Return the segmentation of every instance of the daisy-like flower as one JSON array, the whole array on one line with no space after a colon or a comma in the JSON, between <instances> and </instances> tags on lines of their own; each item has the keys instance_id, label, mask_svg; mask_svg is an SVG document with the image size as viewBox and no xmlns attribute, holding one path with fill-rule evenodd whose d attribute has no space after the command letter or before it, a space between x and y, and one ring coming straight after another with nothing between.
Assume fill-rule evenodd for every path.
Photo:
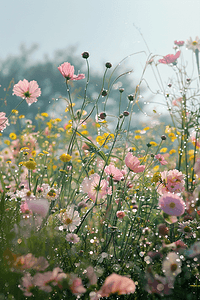
<instances>
[{"instance_id":1,"label":"daisy-like flower","mask_svg":"<svg viewBox=\"0 0 200 300\"><path fill-rule=\"evenodd\" d=\"M175 55L171 54L169 54L163 57L163 59L160 59L159 62L163 64L167 64L174 63L172 64L176 63L176 61L179 57L181 52L179 51L177 51Z\"/></svg>"},{"instance_id":2,"label":"daisy-like flower","mask_svg":"<svg viewBox=\"0 0 200 300\"><path fill-rule=\"evenodd\" d=\"M190 238L193 234L192 230L190 226L190 222L186 221L188 222L179 223L179 227L178 231L184 234L185 238Z\"/></svg>"},{"instance_id":3,"label":"daisy-like flower","mask_svg":"<svg viewBox=\"0 0 200 300\"><path fill-rule=\"evenodd\" d=\"M2 131L7 127L5 126L9 125L7 117L5 117L5 113L4 112L0 112L0 131Z\"/></svg>"},{"instance_id":4,"label":"daisy-like flower","mask_svg":"<svg viewBox=\"0 0 200 300\"><path fill-rule=\"evenodd\" d=\"M180 193L184 191L184 186L185 182L183 173L175 169L167 171L165 171L160 173L161 175L161 180L162 184L159 185L158 189L158 193L163 194L168 192L175 193Z\"/></svg>"},{"instance_id":5,"label":"daisy-like flower","mask_svg":"<svg viewBox=\"0 0 200 300\"><path fill-rule=\"evenodd\" d=\"M163 155L159 154L158 154L154 156L156 157L155 158L159 161L161 165L165 165L169 163L165 160Z\"/></svg>"},{"instance_id":6,"label":"daisy-like flower","mask_svg":"<svg viewBox=\"0 0 200 300\"><path fill-rule=\"evenodd\" d=\"M80 239L77 234L69 233L66 235L66 239L69 243L70 242L74 244L78 243L80 240Z\"/></svg>"},{"instance_id":7,"label":"daisy-like flower","mask_svg":"<svg viewBox=\"0 0 200 300\"><path fill-rule=\"evenodd\" d=\"M139 173L144 171L145 169L145 165L140 165L140 162L138 158L134 156L133 155L131 152L128 152L125 158L125 163L128 168L135 173Z\"/></svg>"},{"instance_id":8,"label":"daisy-like flower","mask_svg":"<svg viewBox=\"0 0 200 300\"><path fill-rule=\"evenodd\" d=\"M25 78L22 82L21 79L13 88L13 94L22 98L23 99L25 99L28 104L29 105L30 105L35 102L37 102L37 96L38 98L41 94L41 90L38 85L36 81L33 81L35 80L28 82Z\"/></svg>"},{"instance_id":9,"label":"daisy-like flower","mask_svg":"<svg viewBox=\"0 0 200 300\"><path fill-rule=\"evenodd\" d=\"M181 269L182 263L180 259L179 255L173 252L170 252L167 256L163 261L162 265L162 269L166 277L173 283L175 279L176 276L180 273L181 273Z\"/></svg>"},{"instance_id":10,"label":"daisy-like flower","mask_svg":"<svg viewBox=\"0 0 200 300\"><path fill-rule=\"evenodd\" d=\"M124 177L121 171L116 167L112 164L111 164L105 167L105 173L113 178L113 180L119 182L117 181L121 181Z\"/></svg>"},{"instance_id":11,"label":"daisy-like flower","mask_svg":"<svg viewBox=\"0 0 200 300\"><path fill-rule=\"evenodd\" d=\"M94 174L92 174L89 178L85 177L81 185L82 192L87 193L89 198L95 202L97 198L97 200L99 200L103 198L109 193L108 182L104 179L100 181L100 175L96 173Z\"/></svg>"},{"instance_id":12,"label":"daisy-like flower","mask_svg":"<svg viewBox=\"0 0 200 300\"><path fill-rule=\"evenodd\" d=\"M59 213L58 216L58 217L63 224L62 229L66 229L71 232L73 232L80 223L80 219L79 214L78 212L74 210L74 207L70 207L64 211L64 210Z\"/></svg>"},{"instance_id":13,"label":"daisy-like flower","mask_svg":"<svg viewBox=\"0 0 200 300\"><path fill-rule=\"evenodd\" d=\"M66 78L66 80L80 80L85 78L85 75L84 74L74 75L74 66L73 66L69 63L67 62L65 62L59 66L58 69L64 78Z\"/></svg>"},{"instance_id":14,"label":"daisy-like flower","mask_svg":"<svg viewBox=\"0 0 200 300\"><path fill-rule=\"evenodd\" d=\"M165 213L171 216L181 216L185 211L185 206L183 201L178 195L170 193L165 193L164 195L160 197L159 202L159 206L164 212Z\"/></svg>"},{"instance_id":15,"label":"daisy-like flower","mask_svg":"<svg viewBox=\"0 0 200 300\"><path fill-rule=\"evenodd\" d=\"M186 48L189 49L194 50L192 51L196 52L194 51L198 49L200 52L200 40L198 36L196 36L195 40L192 40L191 36L187 41L186 39Z\"/></svg>"}]
</instances>

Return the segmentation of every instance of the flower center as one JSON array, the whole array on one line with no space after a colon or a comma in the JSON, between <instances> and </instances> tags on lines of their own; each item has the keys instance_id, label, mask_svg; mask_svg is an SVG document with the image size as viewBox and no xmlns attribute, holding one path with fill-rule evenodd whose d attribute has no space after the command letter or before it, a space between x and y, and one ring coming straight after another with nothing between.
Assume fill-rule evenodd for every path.
<instances>
[{"instance_id":1,"label":"flower center","mask_svg":"<svg viewBox=\"0 0 200 300\"><path fill-rule=\"evenodd\" d=\"M177 270L177 264L175 263L173 264L171 264L171 271L173 272Z\"/></svg>"},{"instance_id":2,"label":"flower center","mask_svg":"<svg viewBox=\"0 0 200 300\"><path fill-rule=\"evenodd\" d=\"M30 98L31 94L30 95L29 91L28 91L24 93L24 95L26 98Z\"/></svg>"},{"instance_id":3,"label":"flower center","mask_svg":"<svg viewBox=\"0 0 200 300\"><path fill-rule=\"evenodd\" d=\"M66 217L65 222L67 225L72 223L72 219L68 218L67 219Z\"/></svg>"},{"instance_id":4,"label":"flower center","mask_svg":"<svg viewBox=\"0 0 200 300\"><path fill-rule=\"evenodd\" d=\"M170 208L174 208L176 206L174 202L171 202L169 205Z\"/></svg>"},{"instance_id":5,"label":"flower center","mask_svg":"<svg viewBox=\"0 0 200 300\"><path fill-rule=\"evenodd\" d=\"M191 230L189 226L185 226L184 228L184 232L191 232Z\"/></svg>"},{"instance_id":6,"label":"flower center","mask_svg":"<svg viewBox=\"0 0 200 300\"><path fill-rule=\"evenodd\" d=\"M194 45L197 45L197 41L194 41L193 40L192 45L196 46Z\"/></svg>"}]
</instances>

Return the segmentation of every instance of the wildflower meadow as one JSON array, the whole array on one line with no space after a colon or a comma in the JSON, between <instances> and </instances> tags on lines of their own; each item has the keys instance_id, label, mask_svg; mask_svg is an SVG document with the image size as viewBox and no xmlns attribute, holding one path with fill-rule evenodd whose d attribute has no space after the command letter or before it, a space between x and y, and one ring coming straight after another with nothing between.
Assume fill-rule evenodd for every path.
<instances>
[{"instance_id":1,"label":"wildflower meadow","mask_svg":"<svg viewBox=\"0 0 200 300\"><path fill-rule=\"evenodd\" d=\"M91 300L106 299L177 299L186 300L200 299L200 136L200 73L199 62L200 38L183 41L174 41L173 54L162 56L151 54L144 61L142 76L133 87L133 94L127 94L124 88L120 86L115 96L115 109L108 110L108 104L113 91L113 87L120 78L126 78L130 70L117 74L120 69L120 62L116 67L106 61L99 94L92 99L87 96L87 90L90 84L89 52L82 52L82 58L86 65L87 72L79 73L69 61L55 67L60 75L60 80L66 87L66 95L58 100L64 104L64 109L59 117L45 111L38 111L32 120L19 113L18 108L24 106L32 107L42 99L43 92L35 78L29 81L24 79L12 83L12 108L8 116L4 111L0 112L1 149L0 156L0 299L87 299ZM161 118L156 122L156 109L151 115L149 121L145 123L138 118L137 130L132 130L131 125L136 107L142 116L144 112L141 97L142 85L145 81L146 72L150 72L158 85L155 93L151 88L150 84L146 84L151 95L157 94L164 104L163 109L168 115L167 124ZM77 107L77 93L72 92L78 87L80 81L85 83L81 106ZM183 58L186 52L191 54L191 61L187 61ZM167 81L162 79L167 71L171 76ZM127 108L122 110L122 102Z\"/></svg>"}]
</instances>

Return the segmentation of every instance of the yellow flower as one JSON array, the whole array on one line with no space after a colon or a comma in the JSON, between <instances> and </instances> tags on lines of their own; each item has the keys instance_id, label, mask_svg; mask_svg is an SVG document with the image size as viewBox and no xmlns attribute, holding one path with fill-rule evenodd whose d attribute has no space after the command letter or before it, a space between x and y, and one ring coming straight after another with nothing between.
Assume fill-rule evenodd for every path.
<instances>
[{"instance_id":1,"label":"yellow flower","mask_svg":"<svg viewBox=\"0 0 200 300\"><path fill-rule=\"evenodd\" d=\"M87 125L83 124L80 126L84 129L88 128L87 127Z\"/></svg>"},{"instance_id":2,"label":"yellow flower","mask_svg":"<svg viewBox=\"0 0 200 300\"><path fill-rule=\"evenodd\" d=\"M25 115L21 115L20 114L19 119L21 119L25 118Z\"/></svg>"},{"instance_id":3,"label":"yellow flower","mask_svg":"<svg viewBox=\"0 0 200 300\"><path fill-rule=\"evenodd\" d=\"M171 149L169 152L170 155L177 152L176 151L175 149Z\"/></svg>"},{"instance_id":4,"label":"yellow flower","mask_svg":"<svg viewBox=\"0 0 200 300\"><path fill-rule=\"evenodd\" d=\"M9 135L10 139L15 140L17 137L15 133L10 133Z\"/></svg>"},{"instance_id":5,"label":"yellow flower","mask_svg":"<svg viewBox=\"0 0 200 300\"><path fill-rule=\"evenodd\" d=\"M88 135L88 131L86 130L85 130L81 132L83 135Z\"/></svg>"},{"instance_id":6,"label":"yellow flower","mask_svg":"<svg viewBox=\"0 0 200 300\"><path fill-rule=\"evenodd\" d=\"M194 150L192 149L188 151L189 156L190 155L193 155L194 154Z\"/></svg>"},{"instance_id":7,"label":"yellow flower","mask_svg":"<svg viewBox=\"0 0 200 300\"><path fill-rule=\"evenodd\" d=\"M136 139L140 139L142 137L140 135L136 135L135 138Z\"/></svg>"},{"instance_id":8,"label":"yellow flower","mask_svg":"<svg viewBox=\"0 0 200 300\"><path fill-rule=\"evenodd\" d=\"M164 153L168 150L165 146L165 148L161 148L160 153Z\"/></svg>"},{"instance_id":9,"label":"yellow flower","mask_svg":"<svg viewBox=\"0 0 200 300\"><path fill-rule=\"evenodd\" d=\"M34 149L31 153L34 158L36 155L36 151Z\"/></svg>"},{"instance_id":10,"label":"yellow flower","mask_svg":"<svg viewBox=\"0 0 200 300\"><path fill-rule=\"evenodd\" d=\"M30 158L29 161L25 162L24 163L25 167L27 167L27 169L32 170L34 170L36 167L36 161L35 163L34 159Z\"/></svg>"},{"instance_id":11,"label":"yellow flower","mask_svg":"<svg viewBox=\"0 0 200 300\"><path fill-rule=\"evenodd\" d=\"M157 172L159 169L159 165L158 165L154 167L153 170Z\"/></svg>"},{"instance_id":12,"label":"yellow flower","mask_svg":"<svg viewBox=\"0 0 200 300\"><path fill-rule=\"evenodd\" d=\"M134 147L131 148L133 149L131 150L136 151L136 148Z\"/></svg>"},{"instance_id":13,"label":"yellow flower","mask_svg":"<svg viewBox=\"0 0 200 300\"><path fill-rule=\"evenodd\" d=\"M46 117L50 116L48 114L48 113L43 112L42 114L41 112L41 116Z\"/></svg>"},{"instance_id":14,"label":"yellow flower","mask_svg":"<svg viewBox=\"0 0 200 300\"><path fill-rule=\"evenodd\" d=\"M150 141L150 144L153 146L157 146L158 144L156 142L152 141Z\"/></svg>"},{"instance_id":15,"label":"yellow flower","mask_svg":"<svg viewBox=\"0 0 200 300\"><path fill-rule=\"evenodd\" d=\"M146 128L142 129L146 131L150 129L149 127L145 127Z\"/></svg>"},{"instance_id":16,"label":"yellow flower","mask_svg":"<svg viewBox=\"0 0 200 300\"><path fill-rule=\"evenodd\" d=\"M4 140L4 143L9 146L10 144L10 140Z\"/></svg>"},{"instance_id":17,"label":"yellow flower","mask_svg":"<svg viewBox=\"0 0 200 300\"><path fill-rule=\"evenodd\" d=\"M12 111L13 114L18 114L18 111L14 109Z\"/></svg>"},{"instance_id":18,"label":"yellow flower","mask_svg":"<svg viewBox=\"0 0 200 300\"><path fill-rule=\"evenodd\" d=\"M75 103L72 103L72 105L70 104L66 107L65 112L68 112L70 108L70 107L74 107L75 105Z\"/></svg>"},{"instance_id":19,"label":"yellow flower","mask_svg":"<svg viewBox=\"0 0 200 300\"><path fill-rule=\"evenodd\" d=\"M48 155L50 153L47 151L43 150L43 153Z\"/></svg>"},{"instance_id":20,"label":"yellow flower","mask_svg":"<svg viewBox=\"0 0 200 300\"><path fill-rule=\"evenodd\" d=\"M156 172L153 176L152 180L151 181L155 183L156 183L161 180L161 176L160 172Z\"/></svg>"},{"instance_id":21,"label":"yellow flower","mask_svg":"<svg viewBox=\"0 0 200 300\"><path fill-rule=\"evenodd\" d=\"M60 157L60 160L64 162L69 162L71 160L72 156L68 154L63 153Z\"/></svg>"},{"instance_id":22,"label":"yellow flower","mask_svg":"<svg viewBox=\"0 0 200 300\"><path fill-rule=\"evenodd\" d=\"M135 133L140 133L142 131L140 130L135 130Z\"/></svg>"},{"instance_id":23,"label":"yellow flower","mask_svg":"<svg viewBox=\"0 0 200 300\"><path fill-rule=\"evenodd\" d=\"M54 170L58 167L56 165L53 165L53 170Z\"/></svg>"}]
</instances>

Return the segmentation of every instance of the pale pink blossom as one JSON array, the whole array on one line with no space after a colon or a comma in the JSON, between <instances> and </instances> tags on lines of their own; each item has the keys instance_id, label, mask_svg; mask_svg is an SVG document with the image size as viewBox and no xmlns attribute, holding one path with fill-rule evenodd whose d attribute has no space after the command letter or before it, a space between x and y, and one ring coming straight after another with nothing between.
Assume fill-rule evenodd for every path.
<instances>
[{"instance_id":1,"label":"pale pink blossom","mask_svg":"<svg viewBox=\"0 0 200 300\"><path fill-rule=\"evenodd\" d=\"M2 131L7 127L5 126L9 125L8 120L8 119L9 118L5 117L5 113L4 112L0 112L0 131Z\"/></svg>"},{"instance_id":2,"label":"pale pink blossom","mask_svg":"<svg viewBox=\"0 0 200 300\"><path fill-rule=\"evenodd\" d=\"M175 55L171 54L169 54L163 57L163 59L160 59L159 62L163 64L166 64L175 63L176 61L179 57L181 52L179 51L177 51Z\"/></svg>"},{"instance_id":3,"label":"pale pink blossom","mask_svg":"<svg viewBox=\"0 0 200 300\"><path fill-rule=\"evenodd\" d=\"M198 158L194 165L194 170L195 174L197 174L199 178L200 176L200 158Z\"/></svg>"},{"instance_id":4,"label":"pale pink blossom","mask_svg":"<svg viewBox=\"0 0 200 300\"><path fill-rule=\"evenodd\" d=\"M194 50L192 51L199 50L200 52L200 40L198 36L196 36L195 40L192 40L191 36L190 38L186 40L186 48L189 49Z\"/></svg>"},{"instance_id":5,"label":"pale pink blossom","mask_svg":"<svg viewBox=\"0 0 200 300\"><path fill-rule=\"evenodd\" d=\"M32 212L28 206L27 202L26 201L22 201L21 206L20 204L20 209L23 214L32 214Z\"/></svg>"},{"instance_id":6,"label":"pale pink blossom","mask_svg":"<svg viewBox=\"0 0 200 300\"><path fill-rule=\"evenodd\" d=\"M41 256L42 257L37 258L31 253L27 253L29 254L18 257L17 258L13 265L14 268L21 270L33 269L39 271L44 271L49 265L49 264L45 258Z\"/></svg>"},{"instance_id":7,"label":"pale pink blossom","mask_svg":"<svg viewBox=\"0 0 200 300\"><path fill-rule=\"evenodd\" d=\"M73 67L70 63L66 62L62 64L58 67L58 69L63 76L67 80L80 80L85 78L85 75L84 74L74 75L74 65Z\"/></svg>"},{"instance_id":8,"label":"pale pink blossom","mask_svg":"<svg viewBox=\"0 0 200 300\"><path fill-rule=\"evenodd\" d=\"M164 212L165 213L171 216L181 216L185 211L185 206L183 200L176 194L169 193L165 193L164 195L160 197L159 202L159 206Z\"/></svg>"},{"instance_id":9,"label":"pale pink blossom","mask_svg":"<svg viewBox=\"0 0 200 300\"><path fill-rule=\"evenodd\" d=\"M96 173L94 174L92 174L89 178L85 177L81 185L82 192L87 193L89 198L95 202L97 200L103 199L108 193L108 182L104 179L100 180L100 175Z\"/></svg>"},{"instance_id":10,"label":"pale pink blossom","mask_svg":"<svg viewBox=\"0 0 200 300\"><path fill-rule=\"evenodd\" d=\"M79 278L74 274L70 274L69 277L69 285L71 290L73 294L78 295L79 295L86 292L86 290L83 285L82 282L81 278Z\"/></svg>"},{"instance_id":11,"label":"pale pink blossom","mask_svg":"<svg viewBox=\"0 0 200 300\"><path fill-rule=\"evenodd\" d=\"M129 278L125 276L121 276L114 273L109 276L106 279L102 287L97 293L99 295L101 295L101 297L108 297L112 294L116 293L119 295L135 293L135 283Z\"/></svg>"},{"instance_id":12,"label":"pale pink blossom","mask_svg":"<svg viewBox=\"0 0 200 300\"><path fill-rule=\"evenodd\" d=\"M172 170L161 172L161 184L159 184L158 188L158 192L159 194L163 194L168 192L175 193L180 193L184 191L185 190L184 186L185 182L183 173L177 170L178 169L174 169Z\"/></svg>"},{"instance_id":13,"label":"pale pink blossom","mask_svg":"<svg viewBox=\"0 0 200 300\"><path fill-rule=\"evenodd\" d=\"M135 173L139 173L144 171L145 169L145 165L140 165L140 162L138 158L134 156L133 155L131 152L128 152L125 158L125 163L128 168Z\"/></svg>"},{"instance_id":14,"label":"pale pink blossom","mask_svg":"<svg viewBox=\"0 0 200 300\"><path fill-rule=\"evenodd\" d=\"M77 234L69 233L66 235L66 240L71 243L75 244L79 242L80 240L80 239Z\"/></svg>"},{"instance_id":15,"label":"pale pink blossom","mask_svg":"<svg viewBox=\"0 0 200 300\"><path fill-rule=\"evenodd\" d=\"M116 214L119 219L123 219L125 216L125 212L123 211L117 211L117 213Z\"/></svg>"},{"instance_id":16,"label":"pale pink blossom","mask_svg":"<svg viewBox=\"0 0 200 300\"><path fill-rule=\"evenodd\" d=\"M86 274L89 280L90 285L94 285L96 284L98 279L94 271L94 268L91 266L90 265L87 269L86 268L87 272Z\"/></svg>"},{"instance_id":17,"label":"pale pink blossom","mask_svg":"<svg viewBox=\"0 0 200 300\"><path fill-rule=\"evenodd\" d=\"M158 154L154 156L156 157L155 158L159 161L161 165L165 165L169 163L165 160L165 159L163 155L159 154Z\"/></svg>"},{"instance_id":18,"label":"pale pink blossom","mask_svg":"<svg viewBox=\"0 0 200 300\"><path fill-rule=\"evenodd\" d=\"M64 230L62 229L66 229L70 231L71 232L73 232L77 227L80 223L80 219L78 211L74 210L74 207L72 206L68 208L64 211L61 211L58 215L59 220L64 224L58 229Z\"/></svg>"},{"instance_id":19,"label":"pale pink blossom","mask_svg":"<svg viewBox=\"0 0 200 300\"><path fill-rule=\"evenodd\" d=\"M61 284L62 280L67 278L67 275L58 267L56 268L54 268L53 271L49 271L44 273L36 273L33 279L34 281L35 286L38 286L39 289L44 291L47 292L51 292L52 290L51 284L52 285L54 286L59 285L57 286L62 287Z\"/></svg>"},{"instance_id":20,"label":"pale pink blossom","mask_svg":"<svg viewBox=\"0 0 200 300\"><path fill-rule=\"evenodd\" d=\"M29 200L27 199L26 201L30 210L34 213L35 213L43 217L44 218L45 218L49 210L50 203L49 202L47 199L41 199Z\"/></svg>"},{"instance_id":21,"label":"pale pink blossom","mask_svg":"<svg viewBox=\"0 0 200 300\"><path fill-rule=\"evenodd\" d=\"M109 164L109 165L105 167L105 173L111 177L112 177L114 181L121 181L124 177L121 171L116 167L112 164Z\"/></svg>"},{"instance_id":22,"label":"pale pink blossom","mask_svg":"<svg viewBox=\"0 0 200 300\"><path fill-rule=\"evenodd\" d=\"M32 287L33 289L34 287L33 277L29 274L31 273L26 273L21 279L21 281L19 287L23 292L24 296L29 297L33 295L31 291Z\"/></svg>"},{"instance_id":23,"label":"pale pink blossom","mask_svg":"<svg viewBox=\"0 0 200 300\"><path fill-rule=\"evenodd\" d=\"M24 98L29 105L30 105L35 102L37 102L37 96L38 98L41 94L41 90L38 85L36 81L33 81L35 80L28 82L25 78L22 82L21 80L16 84L14 85L13 90L13 94L22 98L23 100Z\"/></svg>"},{"instance_id":24,"label":"pale pink blossom","mask_svg":"<svg viewBox=\"0 0 200 300\"><path fill-rule=\"evenodd\" d=\"M176 276L180 273L181 273L181 269L182 263L180 259L179 255L174 252L169 252L167 256L163 261L162 265L162 269L165 275L172 284L174 281Z\"/></svg>"}]
</instances>

